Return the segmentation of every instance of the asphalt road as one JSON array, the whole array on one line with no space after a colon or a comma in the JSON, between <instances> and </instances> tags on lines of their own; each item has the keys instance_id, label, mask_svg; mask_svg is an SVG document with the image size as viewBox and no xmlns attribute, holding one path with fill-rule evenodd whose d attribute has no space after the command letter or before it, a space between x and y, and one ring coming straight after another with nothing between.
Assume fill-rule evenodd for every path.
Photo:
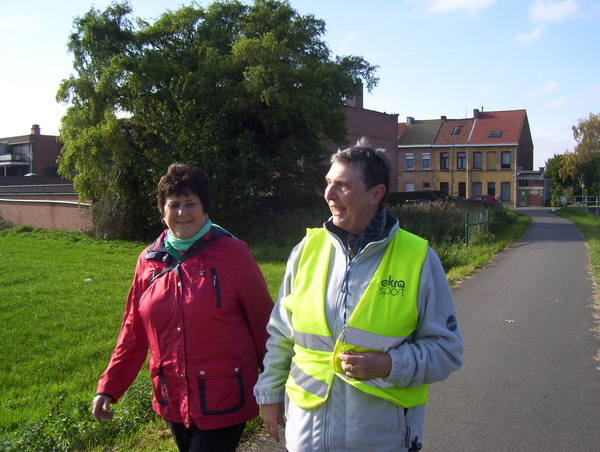
<instances>
[{"instance_id":1,"label":"asphalt road","mask_svg":"<svg viewBox=\"0 0 600 452\"><path fill-rule=\"evenodd\" d=\"M422 452L433 451L507 452L512 451L544 452L573 451L600 451L600 309L595 300L595 289L590 275L587 245L581 234L572 223L551 213L549 209L521 209L533 218L532 225L522 239L494 257L490 264L462 283L454 291L460 326L465 343L464 366L447 380L431 386Z\"/></svg>"}]
</instances>

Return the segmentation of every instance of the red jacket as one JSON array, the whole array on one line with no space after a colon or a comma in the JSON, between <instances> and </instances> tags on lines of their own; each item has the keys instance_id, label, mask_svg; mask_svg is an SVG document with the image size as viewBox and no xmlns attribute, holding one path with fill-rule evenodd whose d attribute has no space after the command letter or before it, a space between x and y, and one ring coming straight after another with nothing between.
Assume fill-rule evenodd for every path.
<instances>
[{"instance_id":1,"label":"red jacket","mask_svg":"<svg viewBox=\"0 0 600 452\"><path fill-rule=\"evenodd\" d=\"M153 409L167 421L196 425L202 429L220 428L244 422L256 417L260 413L252 392L266 352L265 344L268 337L266 327L273 305L263 275L244 242L228 236L220 237L205 249L154 281L149 287L152 276L164 269L171 260L164 246L166 231L138 257L134 280L130 290L119 338L108 367L99 380L97 392L111 396L116 402L134 381L150 350L149 370L152 378L154 392ZM222 231L214 226L204 239Z\"/></svg>"}]
</instances>

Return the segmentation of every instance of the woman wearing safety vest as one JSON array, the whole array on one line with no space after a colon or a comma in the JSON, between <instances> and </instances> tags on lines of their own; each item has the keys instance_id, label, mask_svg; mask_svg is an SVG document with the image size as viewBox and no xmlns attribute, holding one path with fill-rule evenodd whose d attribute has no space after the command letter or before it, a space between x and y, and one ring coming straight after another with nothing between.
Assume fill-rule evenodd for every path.
<instances>
[{"instance_id":1,"label":"woman wearing safety vest","mask_svg":"<svg viewBox=\"0 0 600 452\"><path fill-rule=\"evenodd\" d=\"M427 396L427 385L445 379L462 365L463 342L458 327L455 307L443 268L437 255L424 240L401 229L398 221L385 208L393 167L390 157L384 150L372 148L363 137L354 147L333 154L324 196L333 216L320 228L307 230L306 236L291 253L276 305L270 317L265 368L254 390L267 431L279 442L278 425L285 428L286 449L290 452L329 452L342 451L413 452L421 449Z\"/></svg>"}]
</instances>

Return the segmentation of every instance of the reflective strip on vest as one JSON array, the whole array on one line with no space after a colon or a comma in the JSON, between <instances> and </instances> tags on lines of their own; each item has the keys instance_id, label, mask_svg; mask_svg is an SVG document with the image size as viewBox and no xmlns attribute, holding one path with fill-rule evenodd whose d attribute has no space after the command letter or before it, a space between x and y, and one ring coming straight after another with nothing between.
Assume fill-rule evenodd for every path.
<instances>
[{"instance_id":1,"label":"reflective strip on vest","mask_svg":"<svg viewBox=\"0 0 600 452\"><path fill-rule=\"evenodd\" d=\"M326 282L332 245L327 230L322 229L308 229L303 251L299 259L292 292L283 300L283 304L292 314L295 342L291 371L286 384L287 393L291 401L298 406L307 409L313 408L323 403L327 399L335 376L363 391L390 401L400 406L409 407L423 405L427 399L427 385L416 388L401 388L386 382L381 378L365 381L357 380L346 376L341 367L341 360L337 357L343 346L339 340L334 342L326 322L325 305ZM400 346L414 331L418 322L417 297L421 269L427 253L427 242L420 238L400 229L388 245L378 268L351 316L346 329L346 347L359 353L373 351L385 353Z\"/></svg>"},{"instance_id":2,"label":"reflective strip on vest","mask_svg":"<svg viewBox=\"0 0 600 452\"><path fill-rule=\"evenodd\" d=\"M330 352L334 350L334 342L331 336L325 336L295 331L294 336L296 344L306 349L321 351L328 351Z\"/></svg>"},{"instance_id":3,"label":"reflective strip on vest","mask_svg":"<svg viewBox=\"0 0 600 452\"><path fill-rule=\"evenodd\" d=\"M391 349L394 349L400 346L406 339L406 337L396 337L386 336L371 332L369 332L348 326L346 330L346 343L352 345L358 346L385 353Z\"/></svg>"},{"instance_id":4,"label":"reflective strip on vest","mask_svg":"<svg viewBox=\"0 0 600 452\"><path fill-rule=\"evenodd\" d=\"M319 397L324 398L326 397L328 389L327 383L322 382L311 376L307 374L301 369L296 365L292 363L290 374L298 385L305 390Z\"/></svg>"}]
</instances>

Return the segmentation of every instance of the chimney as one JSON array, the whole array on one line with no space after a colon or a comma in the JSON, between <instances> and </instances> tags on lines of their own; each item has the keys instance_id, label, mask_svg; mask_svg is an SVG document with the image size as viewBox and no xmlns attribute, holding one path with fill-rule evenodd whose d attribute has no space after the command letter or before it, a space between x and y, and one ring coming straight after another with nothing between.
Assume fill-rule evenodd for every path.
<instances>
[{"instance_id":1,"label":"chimney","mask_svg":"<svg viewBox=\"0 0 600 452\"><path fill-rule=\"evenodd\" d=\"M406 124L409 125L413 124L414 122L414 117L410 117L410 116L406 118Z\"/></svg>"},{"instance_id":2,"label":"chimney","mask_svg":"<svg viewBox=\"0 0 600 452\"><path fill-rule=\"evenodd\" d=\"M441 117L441 121L444 122L447 120L447 116L443 115Z\"/></svg>"},{"instance_id":3,"label":"chimney","mask_svg":"<svg viewBox=\"0 0 600 452\"><path fill-rule=\"evenodd\" d=\"M479 119L479 115L480 111L478 109L474 109L473 111L473 115L474 119Z\"/></svg>"},{"instance_id":4,"label":"chimney","mask_svg":"<svg viewBox=\"0 0 600 452\"><path fill-rule=\"evenodd\" d=\"M40 126L36 124L33 124L31 128L31 135L39 135L41 134L40 130Z\"/></svg>"},{"instance_id":5,"label":"chimney","mask_svg":"<svg viewBox=\"0 0 600 452\"><path fill-rule=\"evenodd\" d=\"M362 82L354 83L353 90L353 96L346 99L346 105L350 107L354 107L358 109L363 109L363 86Z\"/></svg>"}]
</instances>

